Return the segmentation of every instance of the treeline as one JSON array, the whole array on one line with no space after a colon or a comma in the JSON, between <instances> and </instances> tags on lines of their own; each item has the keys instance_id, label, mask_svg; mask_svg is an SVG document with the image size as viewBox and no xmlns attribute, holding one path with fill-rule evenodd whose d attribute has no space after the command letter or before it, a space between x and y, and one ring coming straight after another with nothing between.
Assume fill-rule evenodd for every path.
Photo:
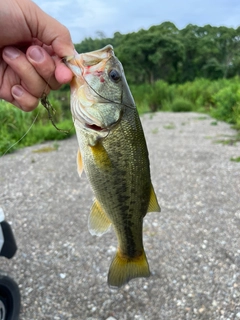
<instances>
[{"instance_id":1,"label":"treeline","mask_svg":"<svg viewBox=\"0 0 240 320\"><path fill-rule=\"evenodd\" d=\"M143 30L127 34L115 33L113 38L106 38L102 35L95 39L89 38L84 39L81 43L75 45L76 49L79 53L86 52L98 49L108 44L113 44L116 55L123 64L128 82L133 84L152 83L160 79L170 83L182 83L188 81L192 81L197 78L206 78L212 80L224 78L231 78L240 74L240 27L235 29L222 26L218 27L207 25L202 27L190 24L183 29L179 30L172 22L165 22L159 25L150 27L148 30Z\"/></svg>"}]
</instances>

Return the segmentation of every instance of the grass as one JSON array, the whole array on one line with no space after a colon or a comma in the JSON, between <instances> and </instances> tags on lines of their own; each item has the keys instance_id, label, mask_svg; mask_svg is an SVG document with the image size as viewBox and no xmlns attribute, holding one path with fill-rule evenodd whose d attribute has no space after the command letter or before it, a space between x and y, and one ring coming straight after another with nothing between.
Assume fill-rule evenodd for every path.
<instances>
[{"instance_id":1,"label":"grass","mask_svg":"<svg viewBox=\"0 0 240 320\"><path fill-rule=\"evenodd\" d=\"M233 136L228 137L230 138L217 140L216 139L216 143L221 143L225 145L236 145L236 143L240 142L240 132L237 132L237 134Z\"/></svg>"},{"instance_id":2,"label":"grass","mask_svg":"<svg viewBox=\"0 0 240 320\"><path fill-rule=\"evenodd\" d=\"M159 130L157 129L159 128L154 128L152 131L153 134L157 134Z\"/></svg>"},{"instance_id":3,"label":"grass","mask_svg":"<svg viewBox=\"0 0 240 320\"><path fill-rule=\"evenodd\" d=\"M213 121L209 124L213 126L219 125L218 124L218 122L217 121Z\"/></svg>"},{"instance_id":4,"label":"grass","mask_svg":"<svg viewBox=\"0 0 240 320\"><path fill-rule=\"evenodd\" d=\"M171 129L169 130L174 129L175 129L175 125L172 123L162 126L166 129Z\"/></svg>"},{"instance_id":5,"label":"grass","mask_svg":"<svg viewBox=\"0 0 240 320\"><path fill-rule=\"evenodd\" d=\"M60 129L70 131L66 134L57 130L52 124L48 117L47 111L40 104L37 109L30 113L23 112L10 104L3 101L0 101L0 155L6 154L22 147L29 146L46 141L59 140L66 139L75 133L73 123L70 116L67 118L63 116L61 108L57 105L56 112L56 124Z\"/></svg>"},{"instance_id":6,"label":"grass","mask_svg":"<svg viewBox=\"0 0 240 320\"><path fill-rule=\"evenodd\" d=\"M34 153L43 153L50 152L58 150L59 145L56 143L55 142L52 146L48 146L42 147L38 149L31 151Z\"/></svg>"},{"instance_id":7,"label":"grass","mask_svg":"<svg viewBox=\"0 0 240 320\"><path fill-rule=\"evenodd\" d=\"M232 157L230 160L234 162L240 162L240 156L235 158Z\"/></svg>"}]
</instances>

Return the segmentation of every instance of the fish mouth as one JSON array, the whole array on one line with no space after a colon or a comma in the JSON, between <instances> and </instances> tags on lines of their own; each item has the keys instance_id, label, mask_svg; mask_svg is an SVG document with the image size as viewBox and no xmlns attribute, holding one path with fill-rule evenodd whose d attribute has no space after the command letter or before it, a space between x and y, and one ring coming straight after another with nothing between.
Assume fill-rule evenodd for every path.
<instances>
[{"instance_id":1,"label":"fish mouth","mask_svg":"<svg viewBox=\"0 0 240 320\"><path fill-rule=\"evenodd\" d=\"M106 128L103 128L95 124L90 124L92 125L85 123L85 128L88 129L92 130L97 132L106 131Z\"/></svg>"},{"instance_id":2,"label":"fish mouth","mask_svg":"<svg viewBox=\"0 0 240 320\"><path fill-rule=\"evenodd\" d=\"M74 119L75 124L81 129L89 130L92 131L100 133L101 132L108 132L109 130L109 129L98 122L91 119L84 114L84 116L81 112L81 110L78 110L78 114L77 117L73 117Z\"/></svg>"}]
</instances>

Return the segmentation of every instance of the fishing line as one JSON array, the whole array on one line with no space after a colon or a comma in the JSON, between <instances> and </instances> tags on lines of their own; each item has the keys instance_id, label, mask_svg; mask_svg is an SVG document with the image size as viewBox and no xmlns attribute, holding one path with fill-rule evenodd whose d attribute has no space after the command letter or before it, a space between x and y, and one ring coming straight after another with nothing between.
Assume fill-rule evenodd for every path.
<instances>
[{"instance_id":1,"label":"fishing line","mask_svg":"<svg viewBox=\"0 0 240 320\"><path fill-rule=\"evenodd\" d=\"M1 157L5 155L6 155L7 152L11 149L17 144L26 136L33 126L36 121L39 114L39 112L38 112L34 119L32 123L26 132L19 140L9 147Z\"/></svg>"},{"instance_id":2,"label":"fishing line","mask_svg":"<svg viewBox=\"0 0 240 320\"><path fill-rule=\"evenodd\" d=\"M85 78L84 76L83 78L84 80L87 84L92 90L94 92L100 97L104 99L105 100L107 101L105 102L113 103L119 105L123 105L128 108L133 109L135 109L135 106L133 106L127 105L122 102L116 102L105 97L98 93L88 82Z\"/></svg>"},{"instance_id":3,"label":"fishing line","mask_svg":"<svg viewBox=\"0 0 240 320\"><path fill-rule=\"evenodd\" d=\"M40 101L43 107L47 110L49 119L53 125L57 130L66 134L68 134L69 133L73 126L68 130L64 130L60 129L55 125L52 114L53 114L56 112L49 101L46 93L43 93L42 97L41 97ZM29 132L35 123L38 117L40 112L38 110L38 112L29 128L28 129L22 137L8 148L0 157L0 158L8 153L9 149L10 150L24 138ZM46 86L46 87L49 85L48 80ZM63 58L62 60L64 60Z\"/></svg>"},{"instance_id":4,"label":"fishing line","mask_svg":"<svg viewBox=\"0 0 240 320\"><path fill-rule=\"evenodd\" d=\"M59 131L65 133L65 134L69 134L69 133L71 129L69 130L65 130L58 128L54 122L53 118L53 114L54 115L56 111L51 104L48 99L46 94L44 93L41 98L40 101L43 107L47 110L49 119L54 127Z\"/></svg>"},{"instance_id":5,"label":"fishing line","mask_svg":"<svg viewBox=\"0 0 240 320\"><path fill-rule=\"evenodd\" d=\"M131 109L135 109L136 107L137 106L133 106L127 105L121 102L116 102L105 97L98 93L88 82L84 76L82 76L84 80L94 93L98 94L97 95L105 100L106 100L106 102L112 103L120 105L124 105L124 106L129 108ZM76 60L75 56L74 59ZM109 57L108 61L110 59ZM65 59L64 62L66 61Z\"/></svg>"},{"instance_id":6,"label":"fishing line","mask_svg":"<svg viewBox=\"0 0 240 320\"><path fill-rule=\"evenodd\" d=\"M55 128L57 130L60 132L67 134L69 134L73 126L68 130L64 130L57 127L54 121L53 116L56 112L56 111L51 104L48 99L47 93L43 92L42 97L41 96L40 101L43 107L47 110L48 114L48 117L52 124ZM48 80L46 83L46 87L49 86L49 82L50 76ZM65 62L65 58L60 59L64 62Z\"/></svg>"}]
</instances>

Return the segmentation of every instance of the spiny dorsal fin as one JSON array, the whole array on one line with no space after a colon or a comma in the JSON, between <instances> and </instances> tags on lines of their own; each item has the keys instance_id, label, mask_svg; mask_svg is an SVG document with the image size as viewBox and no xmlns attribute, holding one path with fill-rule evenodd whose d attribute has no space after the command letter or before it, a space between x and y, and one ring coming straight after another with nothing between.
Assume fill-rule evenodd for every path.
<instances>
[{"instance_id":1,"label":"spiny dorsal fin","mask_svg":"<svg viewBox=\"0 0 240 320\"><path fill-rule=\"evenodd\" d=\"M104 211L100 205L97 200L95 200L92 206L88 221L88 227L91 234L94 235L100 236L108 231L109 227L110 229L111 222Z\"/></svg>"},{"instance_id":2,"label":"spiny dorsal fin","mask_svg":"<svg viewBox=\"0 0 240 320\"><path fill-rule=\"evenodd\" d=\"M80 151L81 150L78 150L77 155L77 168L79 176L81 177L81 175L83 171L83 164L82 157Z\"/></svg>"},{"instance_id":3,"label":"spiny dorsal fin","mask_svg":"<svg viewBox=\"0 0 240 320\"><path fill-rule=\"evenodd\" d=\"M148 209L147 212L160 212L161 210L161 209L158 203L154 189L151 183L151 187L150 198Z\"/></svg>"}]
</instances>

